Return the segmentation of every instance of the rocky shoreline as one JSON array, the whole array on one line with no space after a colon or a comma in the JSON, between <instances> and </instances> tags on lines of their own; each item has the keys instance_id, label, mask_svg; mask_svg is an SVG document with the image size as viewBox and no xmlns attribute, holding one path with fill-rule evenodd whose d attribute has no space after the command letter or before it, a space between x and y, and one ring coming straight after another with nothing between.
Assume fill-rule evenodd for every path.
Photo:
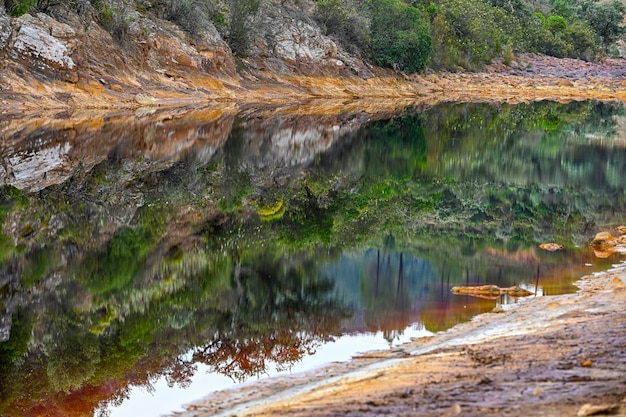
<instances>
[{"instance_id":1,"label":"rocky shoreline","mask_svg":"<svg viewBox=\"0 0 626 417\"><path fill-rule=\"evenodd\" d=\"M404 74L371 66L339 49L335 43L309 27L309 34L295 43L297 28L292 26L289 16L274 17L285 33L283 38L277 40L269 33L259 34L256 42L260 44L247 59L237 59L217 33L207 32L203 38L191 41L185 33L169 22L136 17L131 26L126 45L115 45L108 33L93 21L86 22L68 11L57 11L56 19L41 13L11 19L0 6L0 118L24 118L42 111L54 112L93 109L111 110L161 106L198 107L223 103L245 105L285 104L317 99L361 100L400 99L416 104L436 104L444 102L506 102L515 103L542 100L565 102L575 100L626 100L626 59L606 59L600 63L527 54L519 55L507 65L495 63L478 72ZM273 18L268 10L268 21Z\"/></svg>"},{"instance_id":2,"label":"rocky shoreline","mask_svg":"<svg viewBox=\"0 0 626 417\"><path fill-rule=\"evenodd\" d=\"M288 104L313 100L402 100L408 105L434 105L445 102L495 102L518 103L545 100L564 102L587 100L611 101L615 100L626 101L626 60L608 59L600 63L589 63L582 61L531 55L519 56L519 63L509 67L495 63L479 73L436 73L408 76L399 74L378 76L366 79L349 77L292 75L232 84L216 79L205 78L199 83L195 80L178 79L146 88L121 89L113 80L95 79L87 74L79 73L77 83L41 83L34 79L20 80L15 79L16 74L0 70L0 84L4 83L0 92L3 117L20 118L44 110L56 111L132 109L147 107L198 107L225 104L249 105Z\"/></svg>"},{"instance_id":3,"label":"rocky shoreline","mask_svg":"<svg viewBox=\"0 0 626 417\"><path fill-rule=\"evenodd\" d=\"M187 417L216 416L376 416L383 415L406 416L477 416L494 415L547 417L551 416L626 415L626 311L626 262L610 270L583 277L577 284L582 289L577 294L528 298L500 313L487 313L442 333L416 340L390 351L368 353L349 362L334 364L306 374L283 377L217 393L188 406L186 411L175 415Z\"/></svg>"}]
</instances>

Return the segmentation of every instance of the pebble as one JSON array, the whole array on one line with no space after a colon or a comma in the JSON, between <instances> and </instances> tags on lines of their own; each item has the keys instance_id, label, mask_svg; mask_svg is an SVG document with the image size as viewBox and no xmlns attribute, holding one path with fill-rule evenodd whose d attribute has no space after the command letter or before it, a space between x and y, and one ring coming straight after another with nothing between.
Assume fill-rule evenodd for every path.
<instances>
[{"instance_id":1,"label":"pebble","mask_svg":"<svg viewBox=\"0 0 626 417\"><path fill-rule=\"evenodd\" d=\"M460 405L456 404L455 404L442 414L441 415L440 417L455 417L461 414L461 409Z\"/></svg>"},{"instance_id":2,"label":"pebble","mask_svg":"<svg viewBox=\"0 0 626 417\"><path fill-rule=\"evenodd\" d=\"M606 414L612 414L619 409L619 405L612 404L594 405L588 404L584 404L579 410L577 414L578 417L584 417L593 415Z\"/></svg>"}]
</instances>

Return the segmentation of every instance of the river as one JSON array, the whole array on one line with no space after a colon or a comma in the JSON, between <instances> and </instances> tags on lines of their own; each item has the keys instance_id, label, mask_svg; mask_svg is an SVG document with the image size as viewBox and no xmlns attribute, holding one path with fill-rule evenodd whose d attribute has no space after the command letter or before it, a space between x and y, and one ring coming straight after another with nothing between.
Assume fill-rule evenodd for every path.
<instances>
[{"instance_id":1,"label":"river","mask_svg":"<svg viewBox=\"0 0 626 417\"><path fill-rule=\"evenodd\" d=\"M584 274L609 268L620 255L593 252L588 243L595 233L626 223L626 113L623 103L586 101L566 104L547 102L511 105L455 103L372 112L333 105L334 113L319 107L262 108L146 109L105 114L94 112L0 121L0 177L5 185L0 189L0 415L81 416L85 415L142 416L167 414L212 391L284 373L299 372L375 349L388 349L409 339L445 330L499 305L518 302L515 297L479 298L450 294L453 285L495 284L504 287L518 285L540 296L575 292L574 281ZM563 251L547 252L537 247L547 241L564 245Z\"/></svg>"}]
</instances>

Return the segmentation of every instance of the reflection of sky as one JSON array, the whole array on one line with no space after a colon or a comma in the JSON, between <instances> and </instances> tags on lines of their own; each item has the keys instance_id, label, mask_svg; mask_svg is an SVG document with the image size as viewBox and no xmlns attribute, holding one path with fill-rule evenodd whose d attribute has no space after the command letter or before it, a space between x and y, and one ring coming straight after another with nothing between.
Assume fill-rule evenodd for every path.
<instances>
[{"instance_id":1,"label":"reflection of sky","mask_svg":"<svg viewBox=\"0 0 626 417\"><path fill-rule=\"evenodd\" d=\"M198 368L188 388L182 388L178 386L168 387L166 380L162 376L153 386L154 390L150 393L145 387L134 387L130 393L130 397L119 406L110 410L110 417L145 417L158 416L184 410L182 405L201 399L216 391L233 387L237 384L226 376L208 372L209 368L205 365L198 363ZM260 376L257 380L251 379L250 382L262 380L275 375L300 373L311 370L332 362L343 362L360 353L376 350L384 350L390 347L382 332L371 334L344 335L333 342L327 343L319 347L314 355L306 356L288 371L278 372L270 364L266 375ZM425 330L410 326L394 339L393 347L415 338L433 334Z\"/></svg>"},{"instance_id":2,"label":"reflection of sky","mask_svg":"<svg viewBox=\"0 0 626 417\"><path fill-rule=\"evenodd\" d=\"M493 300L451 294L450 287L458 285L480 285L493 284L504 288L517 285L539 296L560 294L576 291L572 282L589 272L591 264L603 269L601 262L594 258L589 248L581 250L568 250L549 254L532 247L510 252L488 248L467 256L459 256L453 260L448 257L428 259L392 250L363 249L345 252L336 259L320 266L320 273L334 282L334 297L353 308L354 315L341 324L345 333L385 330L393 334L410 324L431 324L438 320L447 327L468 319L473 314L488 311L496 305L516 303L518 299L505 295ZM402 255L402 282L399 284L400 260Z\"/></svg>"}]
</instances>

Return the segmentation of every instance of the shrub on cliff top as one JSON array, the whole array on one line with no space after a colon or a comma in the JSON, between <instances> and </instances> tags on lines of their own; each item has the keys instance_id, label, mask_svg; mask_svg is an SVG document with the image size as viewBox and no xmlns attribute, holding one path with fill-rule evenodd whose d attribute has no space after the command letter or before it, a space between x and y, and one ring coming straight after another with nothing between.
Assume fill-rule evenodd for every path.
<instances>
[{"instance_id":1,"label":"shrub on cliff top","mask_svg":"<svg viewBox=\"0 0 626 417\"><path fill-rule=\"evenodd\" d=\"M626 15L626 6L622 1L614 0L610 2L594 2L590 0L586 0L582 2L581 8L582 12L580 18L589 23L590 27L602 38L602 42L606 46L615 41L625 33L624 19Z\"/></svg>"},{"instance_id":2,"label":"shrub on cliff top","mask_svg":"<svg viewBox=\"0 0 626 417\"><path fill-rule=\"evenodd\" d=\"M427 66L432 46L432 41L429 33L427 21L423 19L420 10L399 0L369 0L371 23L370 31L373 59L375 63L382 66L391 67L410 72L419 72Z\"/></svg>"},{"instance_id":3,"label":"shrub on cliff top","mask_svg":"<svg viewBox=\"0 0 626 417\"><path fill-rule=\"evenodd\" d=\"M560 15L553 14L547 17L537 11L533 16L542 22L542 30L536 33L536 37L532 51L558 57L567 57L588 60L592 60L596 59L598 52L600 39L588 22L579 19L575 17L566 18Z\"/></svg>"},{"instance_id":4,"label":"shrub on cliff top","mask_svg":"<svg viewBox=\"0 0 626 417\"><path fill-rule=\"evenodd\" d=\"M458 66L468 70L477 70L500 55L504 46L511 42L515 43L511 35L506 33L503 27L511 28L514 18L508 15L504 10L497 7L493 7L483 1L444 0L439 4L438 11L431 25L431 32L434 42L432 61L434 68L455 70Z\"/></svg>"},{"instance_id":5,"label":"shrub on cliff top","mask_svg":"<svg viewBox=\"0 0 626 417\"><path fill-rule=\"evenodd\" d=\"M27 13L33 8L35 8L39 0L4 0L4 4L5 8L9 15L14 17L18 17Z\"/></svg>"},{"instance_id":6,"label":"shrub on cliff top","mask_svg":"<svg viewBox=\"0 0 626 417\"><path fill-rule=\"evenodd\" d=\"M315 5L313 13L314 18L320 25L325 34L329 35L350 52L355 53L368 51L370 46L368 30L369 24L366 17L358 11L353 2L346 0L318 0Z\"/></svg>"},{"instance_id":7,"label":"shrub on cliff top","mask_svg":"<svg viewBox=\"0 0 626 417\"><path fill-rule=\"evenodd\" d=\"M166 11L165 18L177 24L183 30L193 35L201 33L208 23L208 19L206 17L211 9L212 4L209 2L194 0L165 0L164 3Z\"/></svg>"},{"instance_id":8,"label":"shrub on cliff top","mask_svg":"<svg viewBox=\"0 0 626 417\"><path fill-rule=\"evenodd\" d=\"M243 56L247 55L250 44L250 30L251 20L258 10L260 4L260 0L228 0L228 26L229 30L228 37L228 43L234 53L239 56Z\"/></svg>"}]
</instances>

